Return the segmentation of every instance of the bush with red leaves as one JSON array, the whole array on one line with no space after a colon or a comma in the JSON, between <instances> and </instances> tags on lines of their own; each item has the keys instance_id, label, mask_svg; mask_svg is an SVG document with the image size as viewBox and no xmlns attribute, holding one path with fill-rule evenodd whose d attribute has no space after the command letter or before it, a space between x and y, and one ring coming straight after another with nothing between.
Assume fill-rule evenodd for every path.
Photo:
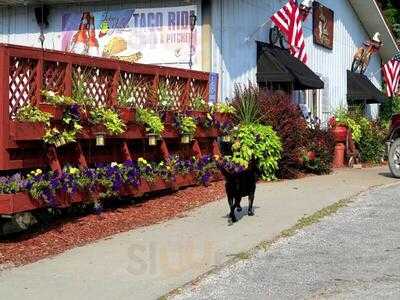
<instances>
[{"instance_id":1,"label":"bush with red leaves","mask_svg":"<svg viewBox=\"0 0 400 300\"><path fill-rule=\"evenodd\" d=\"M308 129L307 123L303 117L297 104L293 101L288 94L272 93L260 90L258 96L258 100L262 116L262 122L271 125L278 134L280 136L283 146L282 158L279 165L278 177L290 179L297 177L299 172L303 167L300 159L305 149L309 148Z\"/></svg>"},{"instance_id":2,"label":"bush with red leaves","mask_svg":"<svg viewBox=\"0 0 400 300\"><path fill-rule=\"evenodd\" d=\"M308 133L310 144L308 148L309 151L313 151L315 154L315 158L311 160L305 158L304 163L306 169L316 174L327 174L331 172L334 152L335 143L333 134L331 130L322 129L318 125L314 128L309 128Z\"/></svg>"}]
</instances>

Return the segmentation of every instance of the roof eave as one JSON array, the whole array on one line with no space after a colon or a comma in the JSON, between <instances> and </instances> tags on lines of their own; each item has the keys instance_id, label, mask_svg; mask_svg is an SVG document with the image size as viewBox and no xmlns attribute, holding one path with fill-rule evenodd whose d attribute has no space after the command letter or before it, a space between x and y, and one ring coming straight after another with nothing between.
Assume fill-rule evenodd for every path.
<instances>
[{"instance_id":1,"label":"roof eave","mask_svg":"<svg viewBox=\"0 0 400 300\"><path fill-rule=\"evenodd\" d=\"M365 29L371 38L377 31L381 34L381 39L384 44L380 50L380 56L385 62L393 57L399 50L394 37L389 27L386 22L378 5L375 0L349 0L349 1L362 24Z\"/></svg>"}]
</instances>

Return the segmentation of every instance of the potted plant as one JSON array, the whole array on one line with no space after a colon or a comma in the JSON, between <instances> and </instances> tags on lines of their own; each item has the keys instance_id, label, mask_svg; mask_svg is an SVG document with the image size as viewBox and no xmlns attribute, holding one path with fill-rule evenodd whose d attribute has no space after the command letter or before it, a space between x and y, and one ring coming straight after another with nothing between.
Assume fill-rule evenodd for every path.
<instances>
[{"instance_id":1,"label":"potted plant","mask_svg":"<svg viewBox=\"0 0 400 300\"><path fill-rule=\"evenodd\" d=\"M102 107L98 107L90 110L90 120L95 124L104 126L107 132L113 135L119 135L125 132L126 126L119 116L117 112L109 108ZM94 127L95 134L101 130L100 128Z\"/></svg>"},{"instance_id":2,"label":"potted plant","mask_svg":"<svg viewBox=\"0 0 400 300\"><path fill-rule=\"evenodd\" d=\"M136 96L139 91L140 86L144 85L146 83L142 82L125 81L121 75L120 83L117 93L117 109L119 113L122 120L126 123L130 123L135 120L135 116Z\"/></svg>"},{"instance_id":3,"label":"potted plant","mask_svg":"<svg viewBox=\"0 0 400 300\"><path fill-rule=\"evenodd\" d=\"M161 112L161 115L165 124L172 124L174 120L174 111L176 107L175 106L175 99L180 96L180 94L175 96L174 97L175 93L167 83L161 82L158 87L157 93L158 99L158 105L157 110ZM181 91L181 88L177 90Z\"/></svg>"},{"instance_id":4,"label":"potted plant","mask_svg":"<svg viewBox=\"0 0 400 300\"><path fill-rule=\"evenodd\" d=\"M190 143L196 131L197 125L194 118L190 116L184 115L178 115L176 119L176 124L181 136L181 143L186 144Z\"/></svg>"},{"instance_id":5,"label":"potted plant","mask_svg":"<svg viewBox=\"0 0 400 300\"><path fill-rule=\"evenodd\" d=\"M136 118L137 122L144 125L149 139L149 145L154 146L157 144L157 138L161 135L164 130L164 125L161 119L157 113L149 109L144 108L142 109L137 109L136 114Z\"/></svg>"},{"instance_id":6,"label":"potted plant","mask_svg":"<svg viewBox=\"0 0 400 300\"><path fill-rule=\"evenodd\" d=\"M188 112L187 112L189 116L200 119L201 118L205 118L206 116L206 114L209 110L209 106L202 96L195 96L190 100L190 104Z\"/></svg>"},{"instance_id":7,"label":"potted plant","mask_svg":"<svg viewBox=\"0 0 400 300\"><path fill-rule=\"evenodd\" d=\"M212 111L214 115L215 120L218 122L222 123L230 121L232 118L232 116L235 112L236 111L234 107L229 103L223 102L225 103L218 103L212 106Z\"/></svg>"}]
</instances>

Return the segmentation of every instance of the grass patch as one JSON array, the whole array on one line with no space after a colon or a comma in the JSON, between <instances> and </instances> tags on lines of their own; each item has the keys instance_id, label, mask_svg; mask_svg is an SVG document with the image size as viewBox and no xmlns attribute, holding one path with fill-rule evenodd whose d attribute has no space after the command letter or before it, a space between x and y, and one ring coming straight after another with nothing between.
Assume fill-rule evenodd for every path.
<instances>
[{"instance_id":1,"label":"grass patch","mask_svg":"<svg viewBox=\"0 0 400 300\"><path fill-rule=\"evenodd\" d=\"M340 208L346 207L350 201L351 200L341 200L337 202L320 210L309 216L306 216L299 219L295 225L288 229L282 231L278 237L277 236L278 239L282 237L289 237L293 235L299 230L318 222L322 219L337 212Z\"/></svg>"}]
</instances>

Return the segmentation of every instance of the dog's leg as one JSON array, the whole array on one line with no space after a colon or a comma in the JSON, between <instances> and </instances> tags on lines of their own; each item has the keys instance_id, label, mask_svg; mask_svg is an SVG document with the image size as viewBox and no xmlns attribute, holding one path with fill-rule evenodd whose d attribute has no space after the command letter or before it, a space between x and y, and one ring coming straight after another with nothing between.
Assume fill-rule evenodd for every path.
<instances>
[{"instance_id":1,"label":"dog's leg","mask_svg":"<svg viewBox=\"0 0 400 300\"><path fill-rule=\"evenodd\" d=\"M241 197L236 197L235 200L235 207L238 211L238 212L242 211L242 208L240 204L241 202Z\"/></svg>"},{"instance_id":2,"label":"dog's leg","mask_svg":"<svg viewBox=\"0 0 400 300\"><path fill-rule=\"evenodd\" d=\"M232 195L228 195L228 202L230 209L229 217L231 218L232 222L236 222L237 221L235 215L235 208L234 199Z\"/></svg>"},{"instance_id":3,"label":"dog's leg","mask_svg":"<svg viewBox=\"0 0 400 300\"><path fill-rule=\"evenodd\" d=\"M249 200L248 213L249 216L253 216L254 214L253 204L255 195L253 194L255 193L251 194L248 197Z\"/></svg>"}]
</instances>

